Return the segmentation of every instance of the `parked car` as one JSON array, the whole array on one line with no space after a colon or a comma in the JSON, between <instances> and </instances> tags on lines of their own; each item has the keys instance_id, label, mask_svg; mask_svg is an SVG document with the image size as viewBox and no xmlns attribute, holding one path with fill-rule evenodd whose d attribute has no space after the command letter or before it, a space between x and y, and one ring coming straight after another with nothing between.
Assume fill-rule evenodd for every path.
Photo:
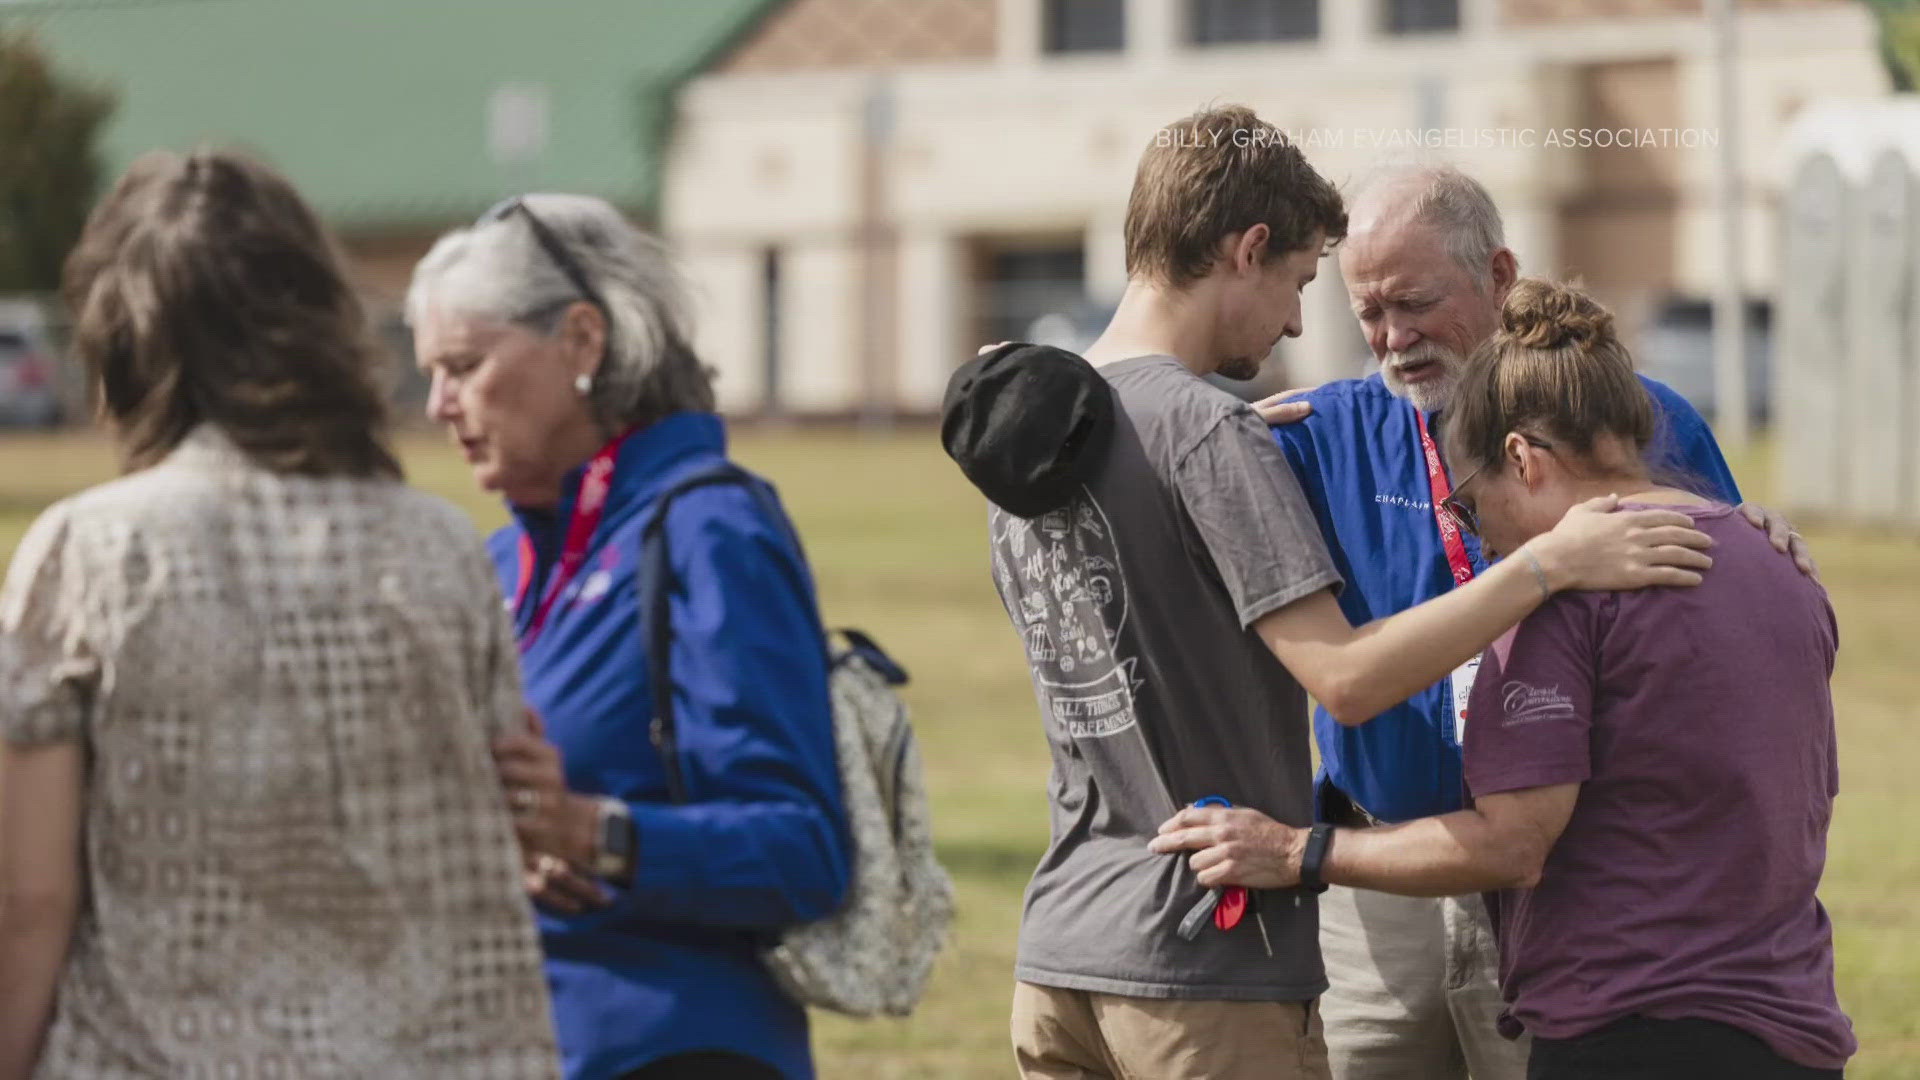
<instances>
[{"instance_id":1,"label":"parked car","mask_svg":"<svg viewBox=\"0 0 1920 1080\"><path fill-rule=\"evenodd\" d=\"M0 301L0 425L52 426L62 421L63 412L59 391L55 355L39 305L29 301Z\"/></svg>"},{"instance_id":2,"label":"parked car","mask_svg":"<svg viewBox=\"0 0 1920 1080\"><path fill-rule=\"evenodd\" d=\"M1642 373L1662 381L1691 402L1706 418L1713 419L1716 411L1711 302L1677 297L1664 302L1646 327L1634 357ZM1745 355L1749 416L1763 423L1770 415L1772 338L1771 305L1763 301L1748 301L1745 322Z\"/></svg>"}]
</instances>

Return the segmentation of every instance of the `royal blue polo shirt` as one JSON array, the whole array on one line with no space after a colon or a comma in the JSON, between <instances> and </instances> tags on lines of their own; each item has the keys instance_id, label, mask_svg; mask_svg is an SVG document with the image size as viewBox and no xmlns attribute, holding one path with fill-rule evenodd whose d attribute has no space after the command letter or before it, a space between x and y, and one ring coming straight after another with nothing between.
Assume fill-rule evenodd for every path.
<instances>
[{"instance_id":1,"label":"royal blue polo shirt","mask_svg":"<svg viewBox=\"0 0 1920 1080\"><path fill-rule=\"evenodd\" d=\"M1314 411L1305 421L1272 429L1307 496L1345 585L1338 602L1355 627L1405 610L1451 589L1452 575L1438 529L1414 406L1389 392L1377 372L1369 378L1328 383L1306 396ZM1359 727L1340 726L1324 708L1315 707L1314 729L1322 761L1317 788L1324 797L1329 782L1381 820L1400 821L1454 811L1463 806L1462 756L1452 710L1450 682L1445 678ZM1737 505L1738 488L1705 421L1686 400L1662 383L1640 377L1655 401L1659 424L1648 454L1659 480ZM1477 574L1486 568L1477 539L1467 536L1465 544ZM1430 431L1440 427L1430 414Z\"/></svg>"}]
</instances>

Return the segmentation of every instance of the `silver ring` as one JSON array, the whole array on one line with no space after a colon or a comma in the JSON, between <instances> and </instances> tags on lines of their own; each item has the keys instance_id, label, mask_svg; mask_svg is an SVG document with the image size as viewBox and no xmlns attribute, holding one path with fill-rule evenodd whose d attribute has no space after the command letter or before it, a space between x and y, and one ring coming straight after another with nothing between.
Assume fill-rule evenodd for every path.
<instances>
[{"instance_id":1,"label":"silver ring","mask_svg":"<svg viewBox=\"0 0 1920 1080\"><path fill-rule=\"evenodd\" d=\"M509 801L514 810L531 812L536 811L541 803L541 793L536 789L522 787L511 789L509 793Z\"/></svg>"}]
</instances>

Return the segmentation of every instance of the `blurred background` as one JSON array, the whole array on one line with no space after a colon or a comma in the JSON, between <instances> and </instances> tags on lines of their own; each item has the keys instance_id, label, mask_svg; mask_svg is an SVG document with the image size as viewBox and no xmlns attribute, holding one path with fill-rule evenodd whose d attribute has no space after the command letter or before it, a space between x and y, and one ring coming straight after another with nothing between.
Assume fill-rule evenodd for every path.
<instances>
[{"instance_id":1,"label":"blurred background","mask_svg":"<svg viewBox=\"0 0 1920 1080\"><path fill-rule=\"evenodd\" d=\"M101 189L140 151L211 144L251 150L295 180L342 238L394 364L395 394L410 420L424 398L397 309L411 268L437 234L517 191L566 190L603 195L670 240L695 290L699 341L748 463L778 482L807 536L830 621L870 628L912 668L942 851L962 887L962 923L922 1014L901 1023L820 1022L823 1077L1010 1076L1004 1024L1021 887L1044 843L1046 758L1022 658L985 574L983 504L940 453L930 425L949 372L983 343L1018 337L1077 347L1097 334L1124 286L1122 220L1136 157L1161 125L1208 103L1243 102L1289 133L1324 174L1347 185L1383 159L1436 158L1459 164L1492 190L1524 272L1582 279L1618 313L1642 368L1683 392L1713 418L1744 487L1806 525L1841 617L1843 780L1826 895L1837 929L1842 999L1861 1029L1860 1078L1920 1078L1920 848L1904 833L1920 816L1911 778L1920 761L1920 255L1920 109L1910 92L1920 56L1920 3L1899 0L435 0L0 0L0 562L43 506L115 471L63 347L66 317L55 298L60 264ZM1306 294L1306 335L1278 347L1247 395L1363 373L1369 364L1332 259ZM431 430L402 436L411 478L462 503L484 529L505 518Z\"/></svg>"}]
</instances>

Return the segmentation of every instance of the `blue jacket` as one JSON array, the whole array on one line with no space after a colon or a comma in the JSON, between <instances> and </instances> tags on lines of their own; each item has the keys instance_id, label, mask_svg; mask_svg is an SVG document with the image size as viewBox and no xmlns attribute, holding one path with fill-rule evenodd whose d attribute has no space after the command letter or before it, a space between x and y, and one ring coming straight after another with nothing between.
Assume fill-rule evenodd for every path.
<instances>
[{"instance_id":1,"label":"blue jacket","mask_svg":"<svg viewBox=\"0 0 1920 1080\"><path fill-rule=\"evenodd\" d=\"M658 494L676 477L724 459L724 432L717 416L687 413L668 417L628 438L619 453L605 513L583 565L522 661L527 695L564 757L568 785L575 792L617 796L632 806L638 864L631 888L615 890L611 907L572 918L541 912L539 919L566 1078L588 1080L616 1077L664 1056L695 1050L728 1050L765 1061L790 1079L812 1077L805 1012L777 988L755 955L772 931L833 911L849 887L850 847L835 758L822 634L809 570L775 509L738 486L703 486L676 500L666 526L672 564L681 587L671 598L676 711L689 804L670 805L662 767L649 737L651 701L635 574L645 524ZM506 596L516 595L520 537L531 536L538 557L530 597L540 596L560 552L584 468L567 476L563 503L553 511L514 510L514 520L488 543ZM522 632L536 604L530 598L515 616Z\"/></svg>"},{"instance_id":2,"label":"blue jacket","mask_svg":"<svg viewBox=\"0 0 1920 1080\"><path fill-rule=\"evenodd\" d=\"M1448 591L1452 578L1435 517L1414 406L1390 393L1377 373L1365 379L1330 382L1307 396L1314 410L1305 421L1272 429L1306 494L1345 585L1338 602L1355 627L1395 614ZM1463 804L1462 758L1451 710L1449 680L1444 679L1360 727L1343 727L1323 708L1315 709L1314 728L1322 760L1319 790L1329 781L1382 820L1401 821L1458 810ZM1649 455L1662 479L1732 503L1740 502L1737 486L1705 422L1686 400L1664 385L1641 376L1662 417ZM1465 542L1476 572L1486 569L1477 540L1469 535Z\"/></svg>"}]
</instances>

